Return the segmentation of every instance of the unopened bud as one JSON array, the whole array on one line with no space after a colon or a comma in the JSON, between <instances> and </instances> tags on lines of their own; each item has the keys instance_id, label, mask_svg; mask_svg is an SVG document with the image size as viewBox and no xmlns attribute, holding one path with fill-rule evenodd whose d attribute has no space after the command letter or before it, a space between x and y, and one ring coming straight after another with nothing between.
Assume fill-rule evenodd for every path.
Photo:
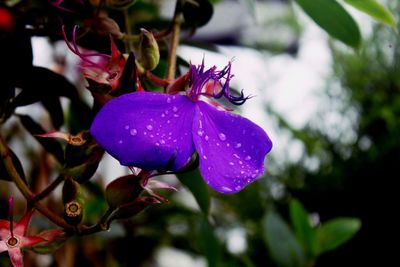
<instances>
[{"instance_id":1,"label":"unopened bud","mask_svg":"<svg viewBox=\"0 0 400 267\"><path fill-rule=\"evenodd\" d=\"M137 61L140 65L142 67L146 70L152 70L156 68L159 62L160 58L160 54L158 45L156 40L153 34L145 29L141 29L140 40L138 50L138 54Z\"/></svg>"}]
</instances>

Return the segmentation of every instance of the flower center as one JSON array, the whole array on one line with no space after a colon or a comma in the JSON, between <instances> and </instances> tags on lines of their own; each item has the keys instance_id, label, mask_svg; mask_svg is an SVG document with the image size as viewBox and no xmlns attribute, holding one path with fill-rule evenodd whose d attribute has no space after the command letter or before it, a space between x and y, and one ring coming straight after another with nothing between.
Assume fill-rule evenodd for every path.
<instances>
[{"instance_id":1,"label":"flower center","mask_svg":"<svg viewBox=\"0 0 400 267\"><path fill-rule=\"evenodd\" d=\"M14 236L15 237L10 237L7 241L6 243L8 247L13 248L11 247L16 247L19 243L19 239Z\"/></svg>"},{"instance_id":2,"label":"flower center","mask_svg":"<svg viewBox=\"0 0 400 267\"><path fill-rule=\"evenodd\" d=\"M245 97L242 90L238 96L232 95L230 91L229 83L233 75L231 75L231 63L221 70L217 70L215 66L207 70L204 69L204 60L201 65L197 66L191 65L189 70L188 77L189 84L188 85L187 96L194 101L197 101L201 95L218 99L222 97L226 98L230 102L236 105L240 105L244 103L250 96Z\"/></svg>"},{"instance_id":3,"label":"flower center","mask_svg":"<svg viewBox=\"0 0 400 267\"><path fill-rule=\"evenodd\" d=\"M65 210L66 212L69 217L76 217L80 215L81 215L82 210L81 206L78 202L74 201L73 201L66 203Z\"/></svg>"}]
</instances>

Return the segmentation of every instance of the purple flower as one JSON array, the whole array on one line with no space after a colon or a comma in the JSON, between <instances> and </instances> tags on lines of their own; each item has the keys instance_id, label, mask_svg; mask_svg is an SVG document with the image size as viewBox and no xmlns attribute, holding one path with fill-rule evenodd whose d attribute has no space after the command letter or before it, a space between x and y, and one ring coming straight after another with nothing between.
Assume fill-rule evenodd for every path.
<instances>
[{"instance_id":1,"label":"purple flower","mask_svg":"<svg viewBox=\"0 0 400 267\"><path fill-rule=\"evenodd\" d=\"M229 82L232 77L230 73L231 65L227 65L223 70L217 71L215 67L205 70L203 64L198 66L191 65L189 72L177 80L172 86L175 92L176 87L185 88L186 94L166 94L151 92L137 92L124 95L109 101L98 113L91 127L90 131L100 145L123 165L139 167L146 170L158 170L168 168L173 171L178 171L190 161L193 154L196 150L199 158L199 166L201 174L206 183L218 192L225 193L234 193L242 189L264 173L264 159L266 155L272 148L272 143L265 131L261 128L247 119L225 110L211 99L224 97L234 104L243 104L247 99L242 92L240 96L231 96L229 89Z\"/></svg>"}]
</instances>

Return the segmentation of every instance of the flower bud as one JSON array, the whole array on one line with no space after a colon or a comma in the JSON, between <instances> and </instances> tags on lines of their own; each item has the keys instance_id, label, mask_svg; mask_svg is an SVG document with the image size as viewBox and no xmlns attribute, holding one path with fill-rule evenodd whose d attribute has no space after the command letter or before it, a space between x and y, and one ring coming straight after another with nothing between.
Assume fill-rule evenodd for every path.
<instances>
[{"instance_id":1,"label":"flower bud","mask_svg":"<svg viewBox=\"0 0 400 267\"><path fill-rule=\"evenodd\" d=\"M153 34L145 29L141 29L139 45L138 50L138 54L137 61L140 65L142 67L146 70L152 70L156 68L159 62L160 58L160 54L158 45L156 40Z\"/></svg>"},{"instance_id":2,"label":"flower bud","mask_svg":"<svg viewBox=\"0 0 400 267\"><path fill-rule=\"evenodd\" d=\"M127 175L114 180L107 186L105 194L106 200L110 208L116 209L120 206L125 204L131 202L136 199L143 190L143 189L140 183L141 179L134 175Z\"/></svg>"}]
</instances>

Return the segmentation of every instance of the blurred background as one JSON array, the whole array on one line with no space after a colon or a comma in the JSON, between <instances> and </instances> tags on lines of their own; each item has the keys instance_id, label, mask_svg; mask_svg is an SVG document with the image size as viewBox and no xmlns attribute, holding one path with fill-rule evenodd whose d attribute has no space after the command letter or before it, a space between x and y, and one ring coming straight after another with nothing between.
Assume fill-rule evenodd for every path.
<instances>
[{"instance_id":1,"label":"blurred background","mask_svg":"<svg viewBox=\"0 0 400 267\"><path fill-rule=\"evenodd\" d=\"M263 266L394 266L399 262L395 245L399 227L395 218L398 200L396 182L400 168L400 68L400 40L396 29L374 22L371 18L351 7L345 6L359 26L363 39L362 45L356 50L332 38L307 16L295 1L214 0L212 19L192 35L190 27L183 27L178 55L182 61L197 64L204 58L206 66L224 67L228 61L233 60L233 88L254 96L236 111L263 127L274 143L273 151L266 157L264 176L236 195L220 195L206 188L198 190L187 184L188 178L199 179L197 171L178 178L172 175L161 178L178 188L177 192L162 192L170 201L166 204L153 206L131 219L114 222L109 231L70 239L52 254L25 253L25 266L140 266L144 267ZM56 161L26 129L28 125L20 118L31 117L47 131L53 130L52 117L42 102L18 107L15 112L19 115L10 118L1 127L1 131L20 160L31 187L37 192L57 176ZM45 32L28 39L33 52L32 61L35 66L41 66L61 74L77 87L82 102L89 106L93 101L77 68L78 58L69 51L61 37L53 38ZM104 187L113 180L130 172L106 154L92 179L82 184L85 192L85 221L93 222L105 212ZM138 0L129 10L134 31L138 28L155 29L169 21L174 13L175 1ZM0 182L0 217L7 218L10 191L18 199L20 195L12 183L2 178ZM16 63L24 56L25 47L12 48L2 43L1 54L17 66L13 75L24 75L23 68ZM73 123L76 114L71 114L71 98L60 96L65 122L60 129L73 132L80 128ZM49 222L38 214L34 218L30 231L52 227ZM378 1L390 10L398 22L400 11L400 3L396 1ZM58 188L44 203L57 210L60 192ZM26 205L21 197L14 210L17 218L23 214ZM3 252L0 256L0 266L10 266L8 255ZM39 19L43 17L38 7L29 14ZM165 59L154 72L159 73L165 65ZM183 63L179 69L183 73L187 68ZM110 13L118 23L118 14Z\"/></svg>"}]
</instances>

